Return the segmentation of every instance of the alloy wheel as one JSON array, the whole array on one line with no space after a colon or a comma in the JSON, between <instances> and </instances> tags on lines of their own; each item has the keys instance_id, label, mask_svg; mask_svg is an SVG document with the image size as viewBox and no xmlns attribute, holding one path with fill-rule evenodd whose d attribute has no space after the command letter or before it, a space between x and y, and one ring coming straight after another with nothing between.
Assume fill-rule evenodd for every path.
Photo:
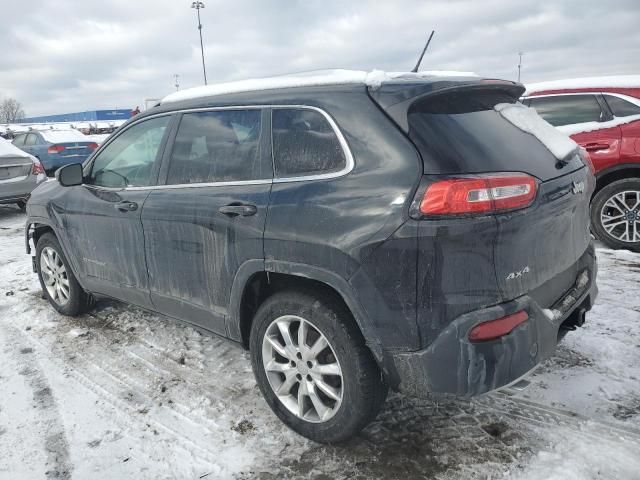
<instances>
[{"instance_id":1,"label":"alloy wheel","mask_svg":"<svg viewBox=\"0 0 640 480\"><path fill-rule=\"evenodd\" d=\"M65 305L69 301L70 293L70 287L68 275L63 261L59 253L54 249L50 247L45 247L40 254L40 269L42 276L43 282L51 299L57 304L61 306Z\"/></svg>"},{"instance_id":2,"label":"alloy wheel","mask_svg":"<svg viewBox=\"0 0 640 480\"><path fill-rule=\"evenodd\" d=\"M271 388L282 404L293 414L299 418L312 423L320 423L328 421L338 412L343 398L343 376L341 366L329 341L317 327L302 317L291 315L285 315L274 320L266 330L262 344L262 362Z\"/></svg>"},{"instance_id":3,"label":"alloy wheel","mask_svg":"<svg viewBox=\"0 0 640 480\"><path fill-rule=\"evenodd\" d=\"M640 191L623 191L611 196L604 204L600 213L600 221L602 226L608 235L622 242L631 243L640 242Z\"/></svg>"}]
</instances>

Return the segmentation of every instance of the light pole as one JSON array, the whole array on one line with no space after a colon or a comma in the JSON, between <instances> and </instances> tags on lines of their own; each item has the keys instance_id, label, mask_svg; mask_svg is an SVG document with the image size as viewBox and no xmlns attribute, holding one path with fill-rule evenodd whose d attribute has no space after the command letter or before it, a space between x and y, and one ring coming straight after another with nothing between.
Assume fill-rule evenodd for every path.
<instances>
[{"instance_id":1,"label":"light pole","mask_svg":"<svg viewBox=\"0 0 640 480\"><path fill-rule=\"evenodd\" d=\"M204 81L204 84L207 85L206 69L205 64L203 44L202 35L202 27L199 10L202 8L205 8L205 4L201 1L193 1L191 7L197 10L198 27L200 39L201 49L202 61Z\"/></svg>"},{"instance_id":2,"label":"light pole","mask_svg":"<svg viewBox=\"0 0 640 480\"><path fill-rule=\"evenodd\" d=\"M173 76L175 81L174 86L176 87L176 91L180 90L179 89L179 76L178 74L174 74Z\"/></svg>"},{"instance_id":3,"label":"light pole","mask_svg":"<svg viewBox=\"0 0 640 480\"><path fill-rule=\"evenodd\" d=\"M524 53L522 52L518 52L519 57L518 70L518 83L520 83L521 77L521 71L522 57Z\"/></svg>"}]
</instances>

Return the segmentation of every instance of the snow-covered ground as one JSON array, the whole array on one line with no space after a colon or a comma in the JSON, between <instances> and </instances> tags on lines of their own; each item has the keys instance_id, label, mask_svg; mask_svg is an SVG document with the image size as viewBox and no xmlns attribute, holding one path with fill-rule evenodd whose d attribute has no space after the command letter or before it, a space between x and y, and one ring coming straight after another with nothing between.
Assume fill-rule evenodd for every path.
<instances>
[{"instance_id":1,"label":"snow-covered ground","mask_svg":"<svg viewBox=\"0 0 640 480\"><path fill-rule=\"evenodd\" d=\"M640 254L599 249L600 298L585 327L569 334L554 356L531 379L532 385L523 392L494 393L471 401L428 402L392 394L378 419L356 438L345 445L329 447L314 444L288 431L268 409L254 382L247 353L222 340L206 336L166 318L113 302L100 302L94 313L73 319L60 316L41 298L40 288L23 245L23 214L13 207L0 207L0 479L18 480L39 478L72 479L311 479L513 478L522 479L640 479Z\"/></svg>"}]
</instances>

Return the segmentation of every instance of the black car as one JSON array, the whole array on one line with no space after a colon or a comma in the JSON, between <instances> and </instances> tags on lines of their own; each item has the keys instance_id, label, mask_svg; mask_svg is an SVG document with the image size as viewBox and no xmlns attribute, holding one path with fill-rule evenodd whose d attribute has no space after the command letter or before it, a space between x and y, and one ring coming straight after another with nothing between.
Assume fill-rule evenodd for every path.
<instances>
[{"instance_id":1,"label":"black car","mask_svg":"<svg viewBox=\"0 0 640 480\"><path fill-rule=\"evenodd\" d=\"M595 183L582 152L564 137L554 139L544 127L557 132L517 102L525 88L513 82L467 77L430 77L417 74L345 78L277 80L257 90L255 84L181 92L128 122L83 164L69 165L57 171L57 182L48 182L35 189L28 204L27 245L47 298L58 312L76 316L91 307L96 297L111 297L176 318L229 339L250 350L256 381L274 413L299 434L320 442L337 442L355 434L377 415L389 388L414 395L447 394L470 397L513 383L551 355L563 334L581 325L597 294L595 256L589 232L589 199Z\"/></svg>"}]
</instances>

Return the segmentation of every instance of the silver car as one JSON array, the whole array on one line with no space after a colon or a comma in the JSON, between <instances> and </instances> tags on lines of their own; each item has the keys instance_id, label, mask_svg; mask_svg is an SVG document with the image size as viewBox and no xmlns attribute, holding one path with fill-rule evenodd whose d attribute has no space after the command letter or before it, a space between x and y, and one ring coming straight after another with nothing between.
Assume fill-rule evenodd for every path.
<instances>
[{"instance_id":1,"label":"silver car","mask_svg":"<svg viewBox=\"0 0 640 480\"><path fill-rule=\"evenodd\" d=\"M0 137L0 204L9 204L13 203L17 204L20 208L24 209L31 192L37 185L46 180L46 175L43 167L39 161L31 155L17 148L10 142Z\"/></svg>"}]
</instances>

